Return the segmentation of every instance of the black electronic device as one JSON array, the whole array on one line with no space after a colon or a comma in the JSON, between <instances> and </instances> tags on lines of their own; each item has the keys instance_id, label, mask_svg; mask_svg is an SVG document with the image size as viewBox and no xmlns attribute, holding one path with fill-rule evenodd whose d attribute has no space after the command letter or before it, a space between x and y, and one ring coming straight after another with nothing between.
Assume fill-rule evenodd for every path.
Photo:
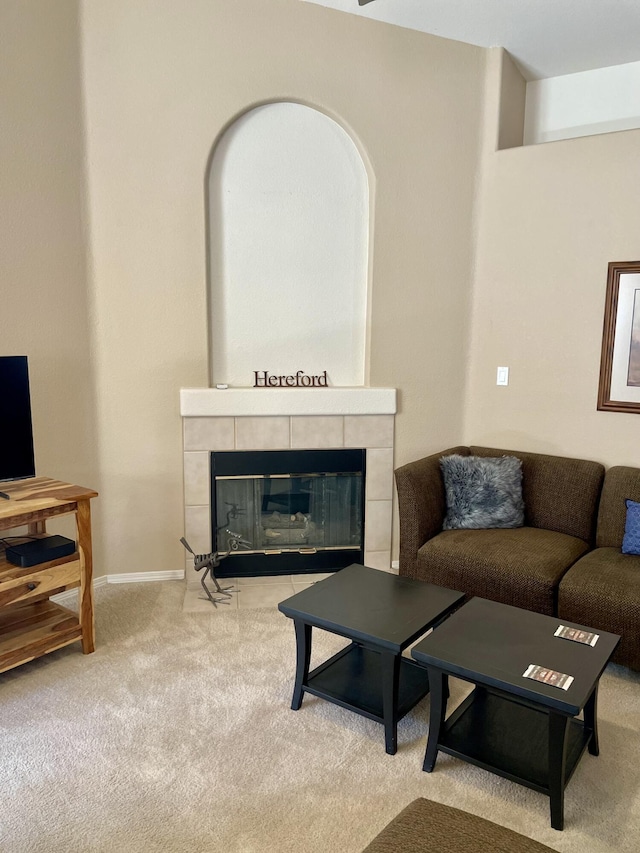
<instances>
[{"instance_id":1,"label":"black electronic device","mask_svg":"<svg viewBox=\"0 0 640 853\"><path fill-rule=\"evenodd\" d=\"M35 476L35 465L27 356L0 356L0 423L2 431L2 438L0 442L0 481L22 479Z\"/></svg>"},{"instance_id":2,"label":"black electronic device","mask_svg":"<svg viewBox=\"0 0 640 853\"><path fill-rule=\"evenodd\" d=\"M50 561L73 554L76 549L76 543L69 538L59 535L52 535L19 544L8 546L5 555L8 562L24 568Z\"/></svg>"}]
</instances>

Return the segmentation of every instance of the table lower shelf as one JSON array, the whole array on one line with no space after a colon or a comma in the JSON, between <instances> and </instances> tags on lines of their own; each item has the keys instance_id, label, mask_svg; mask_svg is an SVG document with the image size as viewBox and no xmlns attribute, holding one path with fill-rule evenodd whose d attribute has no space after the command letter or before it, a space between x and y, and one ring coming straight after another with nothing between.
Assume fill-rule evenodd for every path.
<instances>
[{"instance_id":1,"label":"table lower shelf","mask_svg":"<svg viewBox=\"0 0 640 853\"><path fill-rule=\"evenodd\" d=\"M381 654L358 645L351 644L323 663L309 674L304 690L376 721L383 722L382 677ZM397 719L401 719L410 710L430 691L426 669L401 656L400 661Z\"/></svg>"},{"instance_id":2,"label":"table lower shelf","mask_svg":"<svg viewBox=\"0 0 640 853\"><path fill-rule=\"evenodd\" d=\"M525 705L502 694L498 694L477 686L445 723L438 744L438 749L496 774L543 793L549 794L548 750L549 742L549 715L546 711ZM581 720L570 719L567 738L565 785L568 782L593 734Z\"/></svg>"},{"instance_id":3,"label":"table lower shelf","mask_svg":"<svg viewBox=\"0 0 640 853\"><path fill-rule=\"evenodd\" d=\"M7 670L81 639L82 631L78 617L75 613L49 600L41 601L7 607L0 610L0 672Z\"/></svg>"}]
</instances>

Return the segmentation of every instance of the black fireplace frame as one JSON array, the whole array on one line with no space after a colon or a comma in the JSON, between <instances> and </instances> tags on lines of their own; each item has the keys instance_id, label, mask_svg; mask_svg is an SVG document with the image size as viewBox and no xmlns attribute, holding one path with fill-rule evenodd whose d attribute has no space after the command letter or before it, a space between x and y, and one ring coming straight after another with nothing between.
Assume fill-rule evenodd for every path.
<instances>
[{"instance_id":1,"label":"black fireplace frame","mask_svg":"<svg viewBox=\"0 0 640 853\"><path fill-rule=\"evenodd\" d=\"M221 578L335 572L353 563L364 563L366 448L340 448L335 449L240 451L211 451L210 456L210 520L213 551L217 550L216 520L217 516L215 477L230 476L274 475L290 474L296 476L315 472L340 473L362 473L362 536L359 548L332 549L310 553L287 552L275 554L269 553L231 553L220 562L215 575Z\"/></svg>"}]
</instances>

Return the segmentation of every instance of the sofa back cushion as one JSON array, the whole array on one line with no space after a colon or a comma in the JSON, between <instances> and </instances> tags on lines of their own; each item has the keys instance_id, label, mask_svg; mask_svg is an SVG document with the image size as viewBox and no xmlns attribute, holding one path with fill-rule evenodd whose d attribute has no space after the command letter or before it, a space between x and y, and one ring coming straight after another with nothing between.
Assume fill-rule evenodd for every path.
<instances>
[{"instance_id":1,"label":"sofa back cushion","mask_svg":"<svg viewBox=\"0 0 640 853\"><path fill-rule=\"evenodd\" d=\"M587 460L527 452L470 446L471 454L479 456L495 456L510 455L521 459L523 467L523 493L525 508L525 525L567 534L591 543L594 539L596 517L605 468L601 464Z\"/></svg>"},{"instance_id":2,"label":"sofa back cushion","mask_svg":"<svg viewBox=\"0 0 640 853\"><path fill-rule=\"evenodd\" d=\"M640 468L636 468L624 466L615 466L606 471L598 515L598 519L596 543L597 547L621 547L624 534L627 508L625 502L627 498L640 503Z\"/></svg>"}]
</instances>

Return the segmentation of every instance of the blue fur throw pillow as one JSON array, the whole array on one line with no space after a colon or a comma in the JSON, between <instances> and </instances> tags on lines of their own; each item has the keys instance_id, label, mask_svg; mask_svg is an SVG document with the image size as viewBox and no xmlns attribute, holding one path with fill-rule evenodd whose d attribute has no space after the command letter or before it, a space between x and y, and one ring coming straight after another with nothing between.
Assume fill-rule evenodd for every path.
<instances>
[{"instance_id":1,"label":"blue fur throw pillow","mask_svg":"<svg viewBox=\"0 0 640 853\"><path fill-rule=\"evenodd\" d=\"M624 537L622 544L622 553L633 555L640 555L640 503L628 499L625 501L627 509Z\"/></svg>"},{"instance_id":2,"label":"blue fur throw pillow","mask_svg":"<svg viewBox=\"0 0 640 853\"><path fill-rule=\"evenodd\" d=\"M447 511L442 529L516 528L524 525L524 503L522 493L522 461L514 456L492 457L463 456L454 454L439 459L445 487Z\"/></svg>"}]
</instances>

